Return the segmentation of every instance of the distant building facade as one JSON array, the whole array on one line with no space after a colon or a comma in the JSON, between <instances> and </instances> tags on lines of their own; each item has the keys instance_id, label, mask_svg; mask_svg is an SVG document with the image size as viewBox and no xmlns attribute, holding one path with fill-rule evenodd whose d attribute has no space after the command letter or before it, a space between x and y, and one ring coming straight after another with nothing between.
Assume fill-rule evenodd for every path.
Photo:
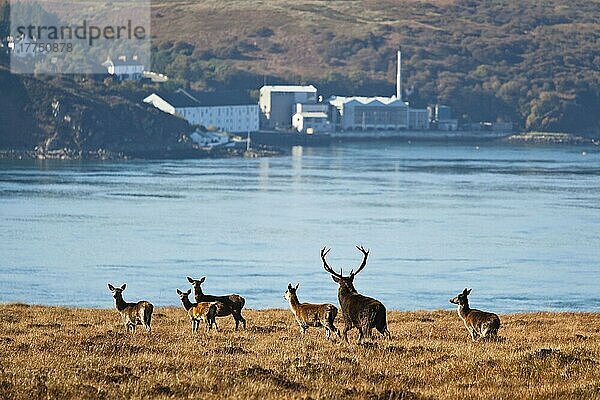
<instances>
[{"instance_id":1,"label":"distant building facade","mask_svg":"<svg viewBox=\"0 0 600 400\"><path fill-rule=\"evenodd\" d=\"M213 92L197 92L180 89L172 93L156 92L146 97L143 101L154 106L159 109L170 114L177 115L187 120L190 124L203 126L207 128L213 127L219 130L235 133L253 132L259 130L259 107L246 93L239 91Z\"/></svg>"},{"instance_id":2,"label":"distant building facade","mask_svg":"<svg viewBox=\"0 0 600 400\"><path fill-rule=\"evenodd\" d=\"M108 74L115 76L120 80L141 80L144 75L144 65L137 61L137 57L133 57L132 59L128 60L126 56L122 56L113 61L110 57L102 64L107 70Z\"/></svg>"},{"instance_id":3,"label":"distant building facade","mask_svg":"<svg viewBox=\"0 0 600 400\"><path fill-rule=\"evenodd\" d=\"M259 100L260 112L264 115L265 128L270 129L288 129L292 124L292 118L297 103L307 104L316 103L317 99L317 89L312 85L305 86L291 85L266 85L260 88L260 96Z\"/></svg>"},{"instance_id":4,"label":"distant building facade","mask_svg":"<svg viewBox=\"0 0 600 400\"><path fill-rule=\"evenodd\" d=\"M409 108L409 129L414 130L426 130L430 129L429 113L427 109L417 109Z\"/></svg>"},{"instance_id":5,"label":"distant building facade","mask_svg":"<svg viewBox=\"0 0 600 400\"><path fill-rule=\"evenodd\" d=\"M311 134L316 133L331 132L333 129L333 125L330 121L330 114L329 116L330 105L327 103L310 104L296 103L296 111L292 118L292 125L297 132Z\"/></svg>"},{"instance_id":6,"label":"distant building facade","mask_svg":"<svg viewBox=\"0 0 600 400\"><path fill-rule=\"evenodd\" d=\"M428 107L430 121L440 130L445 131L456 131L459 127L458 120L452 118L452 113L450 107L437 104L433 106Z\"/></svg>"},{"instance_id":7,"label":"distant building facade","mask_svg":"<svg viewBox=\"0 0 600 400\"><path fill-rule=\"evenodd\" d=\"M363 97L355 96L351 97L337 96L333 96L328 100L331 105L336 108L339 115L339 127L343 130L367 130L390 129L408 129L409 125L409 109L408 104L395 97Z\"/></svg>"}]
</instances>

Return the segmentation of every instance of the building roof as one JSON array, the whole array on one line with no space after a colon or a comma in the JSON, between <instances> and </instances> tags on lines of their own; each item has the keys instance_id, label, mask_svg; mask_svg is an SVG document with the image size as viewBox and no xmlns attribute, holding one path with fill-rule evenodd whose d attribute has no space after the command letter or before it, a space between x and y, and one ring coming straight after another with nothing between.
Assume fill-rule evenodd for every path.
<instances>
[{"instance_id":1,"label":"building roof","mask_svg":"<svg viewBox=\"0 0 600 400\"><path fill-rule=\"evenodd\" d=\"M176 108L203 107L222 106L249 105L254 105L258 103L245 91L239 90L234 90L215 92L205 92L180 89L174 92L155 92L154 94L161 98L172 106Z\"/></svg>"},{"instance_id":2,"label":"building roof","mask_svg":"<svg viewBox=\"0 0 600 400\"><path fill-rule=\"evenodd\" d=\"M312 85L305 86L299 85L265 85L259 90L267 90L273 92L307 92L312 93L312 92L316 93L317 89Z\"/></svg>"},{"instance_id":3,"label":"building roof","mask_svg":"<svg viewBox=\"0 0 600 400\"><path fill-rule=\"evenodd\" d=\"M247 91L241 90L230 90L214 92L203 92L199 91L185 90L186 94L187 93L197 100L200 106L216 106L239 105L252 105L257 104L257 101L251 97Z\"/></svg>"},{"instance_id":4,"label":"building roof","mask_svg":"<svg viewBox=\"0 0 600 400\"><path fill-rule=\"evenodd\" d=\"M397 106L399 105L404 106L408 106L408 103L403 101L399 99L394 96L388 97L382 97L378 96L374 97L350 96L351 97L339 96L333 96L328 99L329 103L333 105L338 106L352 102L356 102L360 103L364 105L377 106Z\"/></svg>"},{"instance_id":5,"label":"building roof","mask_svg":"<svg viewBox=\"0 0 600 400\"><path fill-rule=\"evenodd\" d=\"M165 92L162 91L153 93L159 97L172 106L176 108L199 107L200 103L196 100L179 91L173 92Z\"/></svg>"}]
</instances>

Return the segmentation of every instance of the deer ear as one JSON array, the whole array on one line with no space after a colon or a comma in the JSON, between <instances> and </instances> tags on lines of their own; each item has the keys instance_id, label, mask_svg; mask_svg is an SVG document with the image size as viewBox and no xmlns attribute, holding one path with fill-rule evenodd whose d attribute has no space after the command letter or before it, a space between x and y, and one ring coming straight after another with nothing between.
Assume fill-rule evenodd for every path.
<instances>
[{"instance_id":1,"label":"deer ear","mask_svg":"<svg viewBox=\"0 0 600 400\"><path fill-rule=\"evenodd\" d=\"M188 275L187 280L191 283L193 283L195 281L190 277Z\"/></svg>"},{"instance_id":2,"label":"deer ear","mask_svg":"<svg viewBox=\"0 0 600 400\"><path fill-rule=\"evenodd\" d=\"M340 283L340 279L337 277L333 275L331 275L331 276L334 281L334 282L339 283Z\"/></svg>"},{"instance_id":3,"label":"deer ear","mask_svg":"<svg viewBox=\"0 0 600 400\"><path fill-rule=\"evenodd\" d=\"M467 291L467 295L469 295L471 293L472 289L470 289Z\"/></svg>"},{"instance_id":4,"label":"deer ear","mask_svg":"<svg viewBox=\"0 0 600 400\"><path fill-rule=\"evenodd\" d=\"M300 284L298 282L297 285L295 287L296 291L297 290Z\"/></svg>"},{"instance_id":5,"label":"deer ear","mask_svg":"<svg viewBox=\"0 0 600 400\"><path fill-rule=\"evenodd\" d=\"M121 287L121 289L122 291L126 289L126 284L123 284Z\"/></svg>"},{"instance_id":6,"label":"deer ear","mask_svg":"<svg viewBox=\"0 0 600 400\"><path fill-rule=\"evenodd\" d=\"M115 290L114 286L113 286L109 283L108 282L108 287L110 291L114 291Z\"/></svg>"},{"instance_id":7,"label":"deer ear","mask_svg":"<svg viewBox=\"0 0 600 400\"><path fill-rule=\"evenodd\" d=\"M206 277L202 277L200 280L200 283L203 283L205 281Z\"/></svg>"},{"instance_id":8,"label":"deer ear","mask_svg":"<svg viewBox=\"0 0 600 400\"><path fill-rule=\"evenodd\" d=\"M191 292L191 289L188 289L186 293L188 296Z\"/></svg>"},{"instance_id":9,"label":"deer ear","mask_svg":"<svg viewBox=\"0 0 600 400\"><path fill-rule=\"evenodd\" d=\"M178 295L181 295L182 293L178 288L176 291Z\"/></svg>"}]
</instances>

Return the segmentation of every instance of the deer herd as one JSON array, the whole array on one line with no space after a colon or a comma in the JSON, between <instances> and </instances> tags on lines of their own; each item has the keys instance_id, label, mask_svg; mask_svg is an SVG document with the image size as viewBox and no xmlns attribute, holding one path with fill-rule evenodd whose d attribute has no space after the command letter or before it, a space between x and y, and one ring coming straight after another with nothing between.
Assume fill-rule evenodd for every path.
<instances>
[{"instance_id":1,"label":"deer herd","mask_svg":"<svg viewBox=\"0 0 600 400\"><path fill-rule=\"evenodd\" d=\"M341 268L339 274L329 266L326 257L331 249L322 248L320 254L323 267L338 285L338 300L341 310L343 328L341 332L334 324L339 309L333 304L300 303L297 293L299 282L295 287L289 284L284 296L303 335L309 327L321 327L325 329L325 335L329 339L334 335L348 342L347 332L354 328L358 329L358 344L365 338L370 340L374 328L385 338L392 339L387 324L386 308L381 302L358 292L354 286L354 277L366 267L369 251L360 246L355 246L362 254L362 262L355 271L351 270L348 276L344 276ZM218 296L204 294L202 286L206 278L196 279L186 277L194 291L194 304L189 299L192 289L183 292L179 288L176 291L190 320L193 334L197 332L201 322L205 324L207 333L214 327L218 331L216 318L231 315L235 322L235 330L238 330L240 322L246 329L246 321L242 315L245 299L237 294ZM470 308L467 296L472 292L466 289L448 302L458 305L458 316L463 322L472 340L495 338L500 327L499 315ZM124 284L119 288L108 283L108 288L112 292L116 308L120 315L127 330L135 333L136 325L141 325L150 333L153 305L147 301L132 303L125 302L123 298Z\"/></svg>"}]
</instances>

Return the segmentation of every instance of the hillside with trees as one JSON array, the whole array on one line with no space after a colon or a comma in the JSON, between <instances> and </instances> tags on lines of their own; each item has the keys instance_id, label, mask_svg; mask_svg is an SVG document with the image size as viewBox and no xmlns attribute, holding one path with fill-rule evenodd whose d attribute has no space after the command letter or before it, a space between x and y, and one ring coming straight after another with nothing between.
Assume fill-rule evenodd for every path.
<instances>
[{"instance_id":1,"label":"hillside with trees","mask_svg":"<svg viewBox=\"0 0 600 400\"><path fill-rule=\"evenodd\" d=\"M245 89L254 92L265 83L314 83L324 97L331 95L390 95L395 93L395 51L402 48L404 97L416 108L438 103L450 105L461 122L496 121L513 121L518 129L571 132L587 135L600 135L600 0L499 1L439 0L414 1L410 0L325 1L305 0L291 3L283 0L229 1L158 0L152 3L152 29L153 41L152 70L165 73L171 78L165 89L183 86L206 90ZM0 4L0 37L7 33L7 7Z\"/></svg>"},{"instance_id":2,"label":"hillside with trees","mask_svg":"<svg viewBox=\"0 0 600 400\"><path fill-rule=\"evenodd\" d=\"M321 95L390 95L394 93L396 50L401 46L403 57L403 83L409 102L420 107L439 102L451 106L463 121L513 121L521 129L589 133L600 133L600 2L582 0L466 1L398 1L390 0L350 1L301 1L292 3L280 0L265 0L260 2L211 0L199 2L162 0L153 3L154 69L165 72L183 84L210 89L237 87L256 89L265 82L316 83Z\"/></svg>"}]
</instances>

